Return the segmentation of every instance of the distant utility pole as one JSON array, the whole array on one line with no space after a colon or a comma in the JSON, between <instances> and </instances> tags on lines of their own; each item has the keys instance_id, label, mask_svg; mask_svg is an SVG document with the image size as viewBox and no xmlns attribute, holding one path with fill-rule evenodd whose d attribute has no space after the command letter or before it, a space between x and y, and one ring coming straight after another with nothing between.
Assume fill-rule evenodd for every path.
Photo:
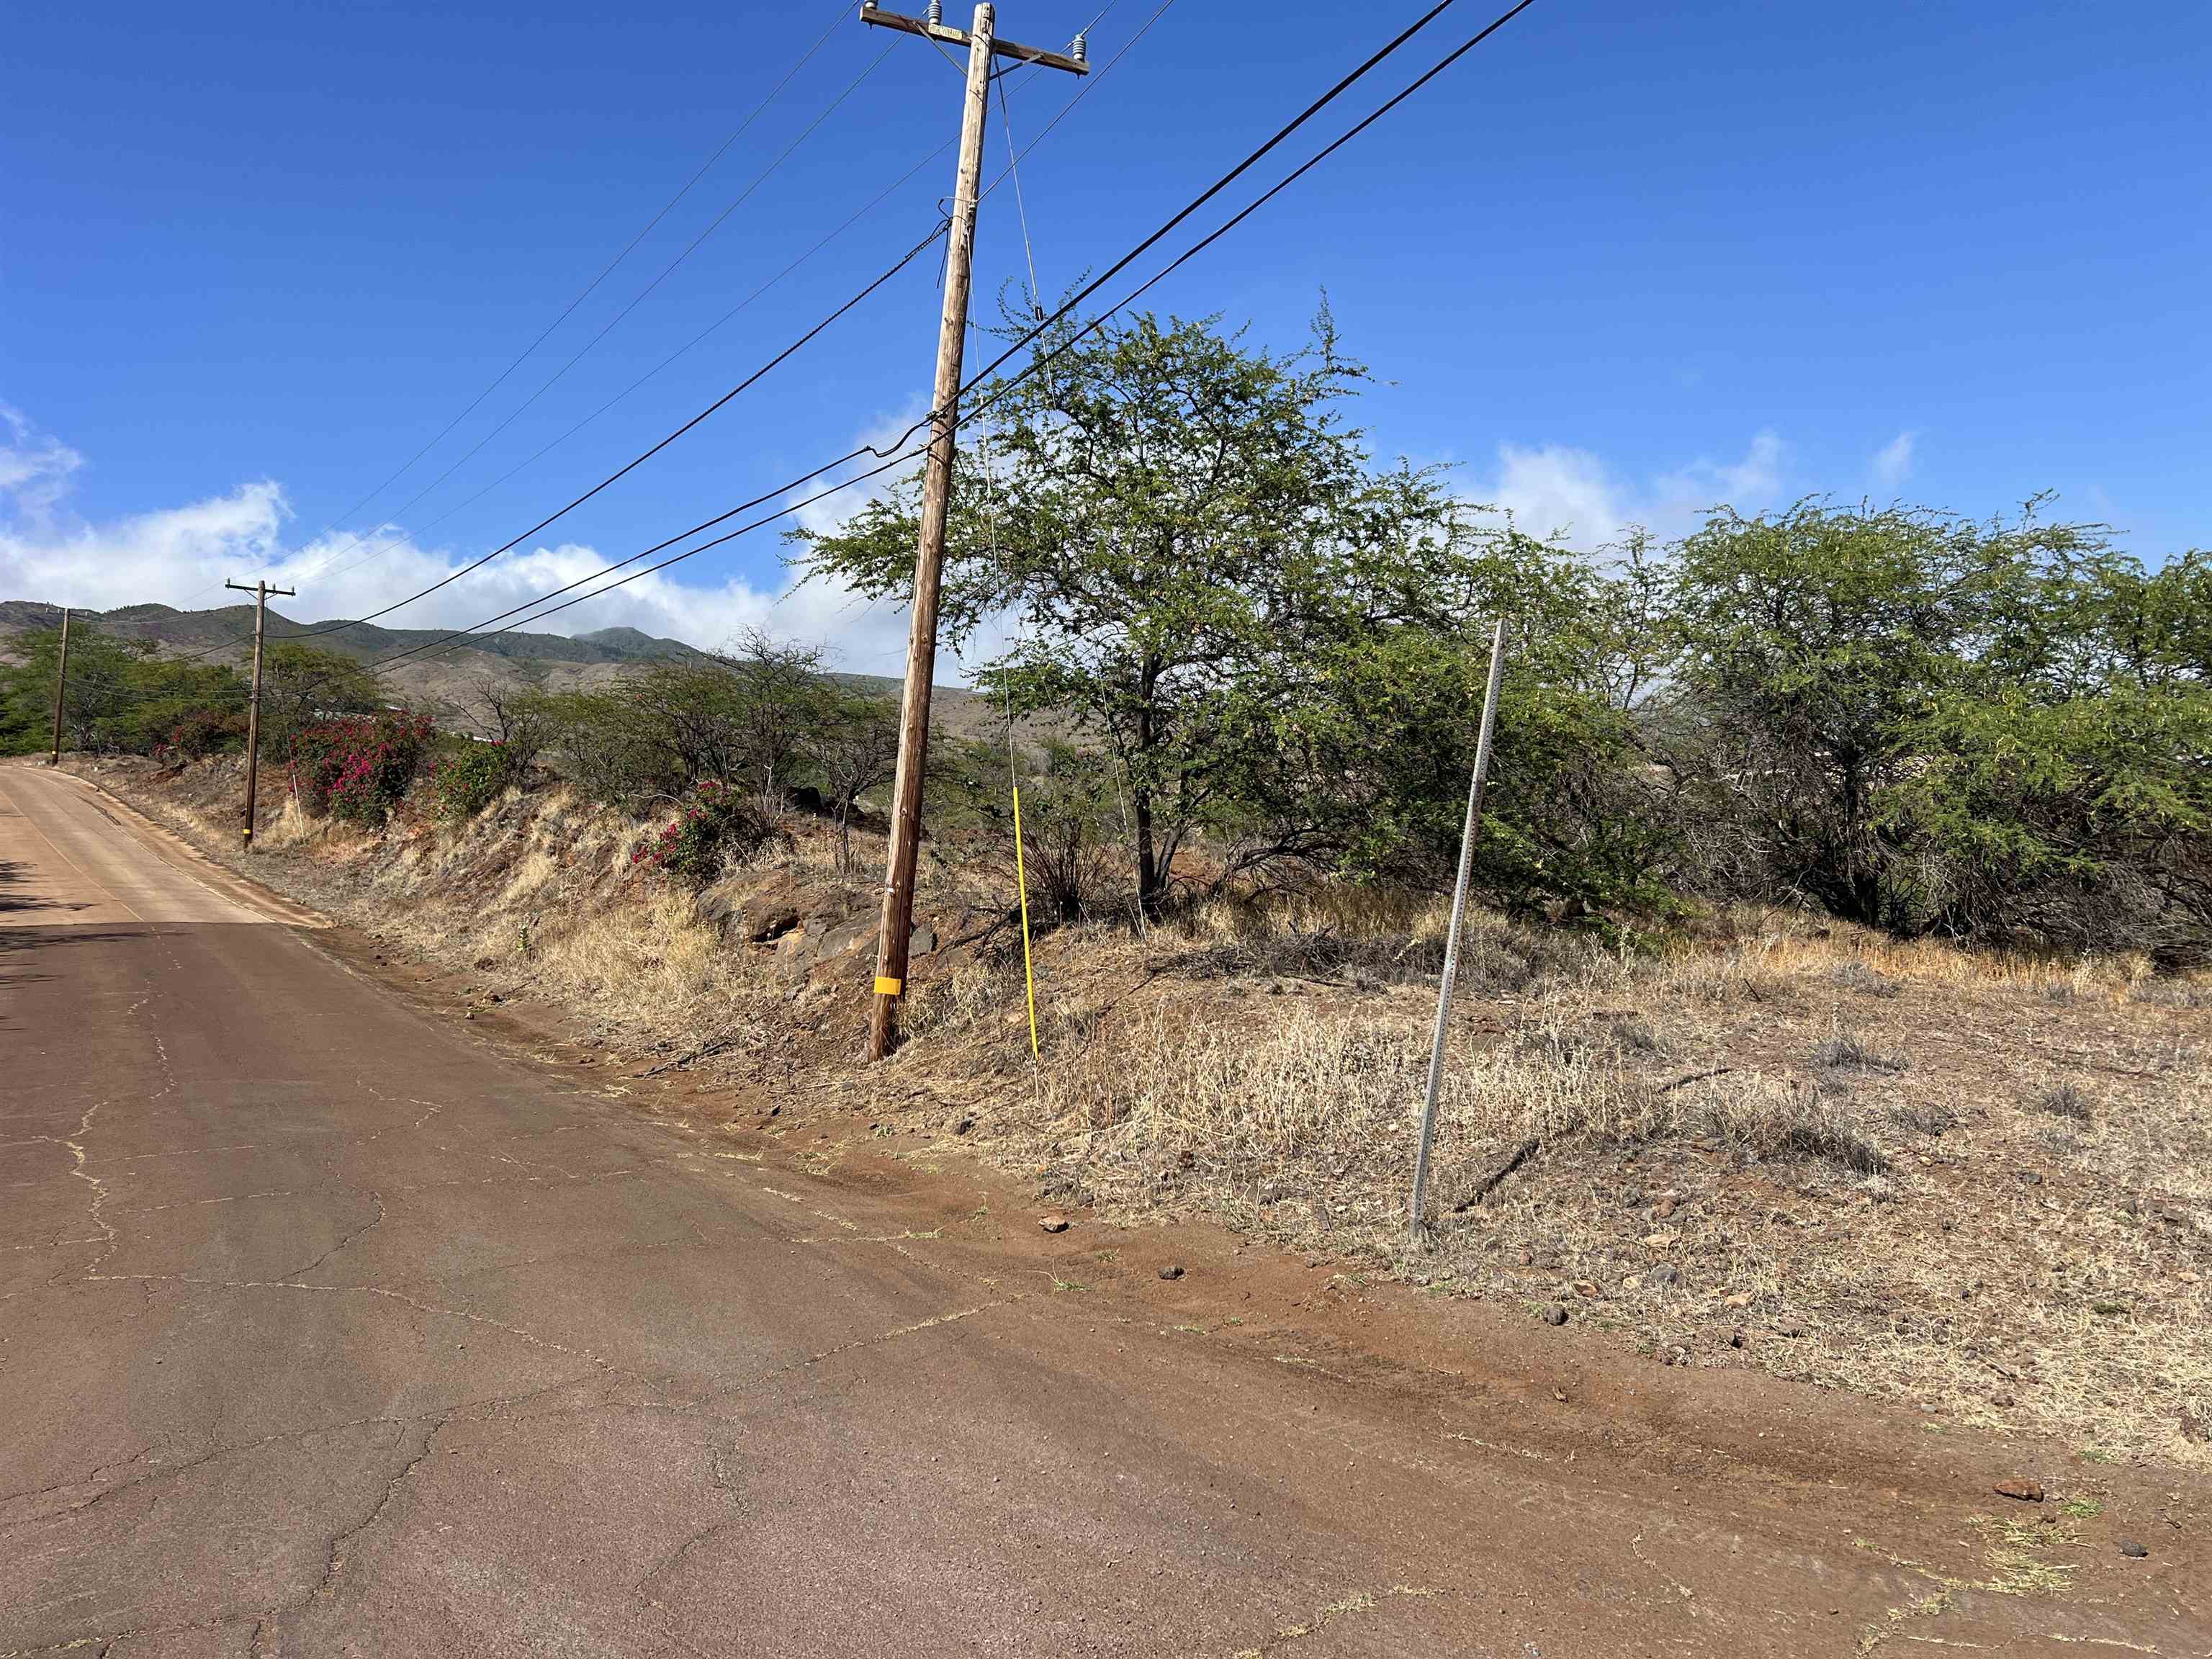
<instances>
[{"instance_id":1,"label":"distant utility pole","mask_svg":"<svg viewBox=\"0 0 2212 1659\"><path fill-rule=\"evenodd\" d=\"M226 588L255 594L256 615L247 741L247 780L243 827L243 849L250 852L252 842L257 806L258 732L262 696L263 653L266 599L272 595L293 597L296 591L272 587L259 580L252 588L227 580Z\"/></svg>"},{"instance_id":2,"label":"distant utility pole","mask_svg":"<svg viewBox=\"0 0 2212 1659\"><path fill-rule=\"evenodd\" d=\"M50 767L58 767L62 744L66 678L69 655L70 610L64 606L63 612L57 677L53 705L52 730L52 747L49 763Z\"/></svg>"},{"instance_id":3,"label":"distant utility pole","mask_svg":"<svg viewBox=\"0 0 2212 1659\"><path fill-rule=\"evenodd\" d=\"M903 991L908 965L938 624L941 569L953 465L988 94L994 56L1083 75L1089 73L1083 37L1064 55L994 39L994 6L978 3L968 33L943 24L941 0L933 0L924 19L883 12L869 0L860 12L862 21L968 48L963 118L948 245L929 446L920 519L915 576L876 975L867 1056L882 1060L895 1044L896 1002Z\"/></svg>"},{"instance_id":4,"label":"distant utility pole","mask_svg":"<svg viewBox=\"0 0 2212 1659\"><path fill-rule=\"evenodd\" d=\"M1450 1008L1457 969L1458 955L1470 878L1473 848L1479 835L1506 650L1507 623L1502 616L1496 623L1458 865L1453 903L1448 930L1423 1114L1419 1128L1409 1212L1409 1247L1418 1248L1422 1239L1426 1180L1443 1083Z\"/></svg>"}]
</instances>

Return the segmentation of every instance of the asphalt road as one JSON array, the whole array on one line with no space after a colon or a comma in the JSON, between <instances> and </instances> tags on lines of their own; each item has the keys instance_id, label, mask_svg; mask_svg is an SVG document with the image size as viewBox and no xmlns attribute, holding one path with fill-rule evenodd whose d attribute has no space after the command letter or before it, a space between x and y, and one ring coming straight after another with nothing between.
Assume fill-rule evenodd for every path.
<instances>
[{"instance_id":1,"label":"asphalt road","mask_svg":"<svg viewBox=\"0 0 2212 1659\"><path fill-rule=\"evenodd\" d=\"M909 1236L895 1200L820 1185L805 1193L418 1011L318 945L316 933L68 775L0 767L0 1655L487 1654L1443 1654L1844 1653L1890 1628L2011 1651L2014 1638L2186 1642L2200 1591L2042 1606L1960 1588L1932 1607L1930 1553L1965 1536L1965 1495L1900 1499L1887 1465L1863 1489L1710 1453L1684 1462L1547 1443L1469 1395L1182 1334L1119 1301Z\"/></svg>"}]
</instances>

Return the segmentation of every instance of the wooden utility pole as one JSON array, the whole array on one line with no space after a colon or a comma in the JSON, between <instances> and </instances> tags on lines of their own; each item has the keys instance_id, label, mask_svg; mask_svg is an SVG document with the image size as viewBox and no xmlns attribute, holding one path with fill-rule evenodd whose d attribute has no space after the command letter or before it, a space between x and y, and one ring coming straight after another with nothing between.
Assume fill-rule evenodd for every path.
<instances>
[{"instance_id":1,"label":"wooden utility pole","mask_svg":"<svg viewBox=\"0 0 2212 1659\"><path fill-rule=\"evenodd\" d=\"M58 767L62 744L67 667L69 657L70 610L64 606L63 613L52 719L52 747L49 763L50 767Z\"/></svg>"},{"instance_id":2,"label":"wooden utility pole","mask_svg":"<svg viewBox=\"0 0 2212 1659\"><path fill-rule=\"evenodd\" d=\"M225 587L256 595L256 615L247 738L247 780L243 824L243 850L251 851L255 825L257 805L258 732L262 696L263 653L266 599L272 595L295 597L295 591L272 587L258 580L251 589L234 582L225 582Z\"/></svg>"},{"instance_id":3,"label":"wooden utility pole","mask_svg":"<svg viewBox=\"0 0 2212 1659\"><path fill-rule=\"evenodd\" d=\"M896 1041L896 1008L907 976L938 626L941 570L954 458L988 94L994 56L1085 75L1088 71L1080 38L1070 55L1047 52L995 39L994 5L977 4L969 32L943 24L941 0L933 0L926 19L896 15L865 3L860 21L969 49L956 191L950 226L927 469L920 517L916 564L877 967L867 1054L873 1060L889 1054Z\"/></svg>"}]
</instances>

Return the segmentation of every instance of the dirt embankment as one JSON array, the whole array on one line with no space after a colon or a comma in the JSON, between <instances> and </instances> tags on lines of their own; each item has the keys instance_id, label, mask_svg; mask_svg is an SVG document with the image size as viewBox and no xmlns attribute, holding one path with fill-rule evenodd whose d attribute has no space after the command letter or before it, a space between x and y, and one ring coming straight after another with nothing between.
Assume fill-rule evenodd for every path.
<instances>
[{"instance_id":1,"label":"dirt embankment","mask_svg":"<svg viewBox=\"0 0 2212 1659\"><path fill-rule=\"evenodd\" d=\"M971 1150L1020 1175L1048 1203L1086 1204L1123 1223L1202 1216L1332 1265L1348 1291L1382 1278L1504 1309L1540 1340L1547 1326L1588 1328L1652 1366L1745 1369L1878 1396L1923 1415L1929 1434L1977 1429L2058 1448L2077 1470L2123 1462L2212 1468L2212 995L2129 957L2063 962L1970 954L1768 915L1647 953L1480 921L1452 1035L1432 1238L1409 1252L1401 1206L1439 952L1434 910L1340 893L1267 911L1224 906L1139 936L1108 923L1056 929L1037 945L1042 1060L1031 1061L1018 936L1005 874L926 859L908 1046L887 1067L855 1065L872 970L874 884L836 873L826 835L814 830L696 894L632 871L642 826L554 793L511 796L459 827L407 819L370 838L278 814L250 864L257 877L449 972L476 1008L556 1008L587 1045L703 1087L687 1108L762 1131L826 1172L864 1152L924 1172ZM88 770L229 862L232 780L220 765L170 778L113 763Z\"/></svg>"}]
</instances>

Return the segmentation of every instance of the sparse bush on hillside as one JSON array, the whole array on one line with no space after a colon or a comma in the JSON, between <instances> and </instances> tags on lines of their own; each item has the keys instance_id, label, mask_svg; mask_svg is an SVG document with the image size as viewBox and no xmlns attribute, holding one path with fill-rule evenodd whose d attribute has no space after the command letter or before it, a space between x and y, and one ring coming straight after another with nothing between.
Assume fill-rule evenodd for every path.
<instances>
[{"instance_id":1,"label":"sparse bush on hillside","mask_svg":"<svg viewBox=\"0 0 2212 1659\"><path fill-rule=\"evenodd\" d=\"M226 698L219 702L198 704L179 710L164 737L151 750L155 757L179 764L243 749L248 727L246 711Z\"/></svg>"},{"instance_id":2,"label":"sparse bush on hillside","mask_svg":"<svg viewBox=\"0 0 2212 1659\"><path fill-rule=\"evenodd\" d=\"M1104 757L1062 742L1047 743L1042 767L1021 758L1021 837L1032 916L1040 922L1071 923L1113 908L1115 877L1127 864L1115 843L1121 830L1110 768ZM1012 782L1006 750L991 743L949 740L933 745L932 761L933 823L941 832L976 841L996 872L1010 884L1015 873ZM1125 885L1118 905L1125 920L1136 889L1133 882Z\"/></svg>"},{"instance_id":3,"label":"sparse bush on hillside","mask_svg":"<svg viewBox=\"0 0 2212 1659\"><path fill-rule=\"evenodd\" d=\"M306 810L371 827L380 827L407 793L435 731L429 716L388 709L372 715L323 722L301 730L293 743L292 780L294 791Z\"/></svg>"},{"instance_id":4,"label":"sparse bush on hillside","mask_svg":"<svg viewBox=\"0 0 2212 1659\"><path fill-rule=\"evenodd\" d=\"M453 823L472 817L492 802L516 778L514 757L501 743L449 738L440 744L432 759L426 787L433 812L441 819Z\"/></svg>"},{"instance_id":5,"label":"sparse bush on hillside","mask_svg":"<svg viewBox=\"0 0 2212 1659\"><path fill-rule=\"evenodd\" d=\"M655 738L651 718L641 699L623 689L611 691L557 693L546 698L551 749L557 757L558 769L585 799L636 808L658 794L678 793L686 783Z\"/></svg>"},{"instance_id":6,"label":"sparse bush on hillside","mask_svg":"<svg viewBox=\"0 0 2212 1659\"><path fill-rule=\"evenodd\" d=\"M544 689L545 665L526 659L512 665L513 679L485 672L474 677L459 698L462 711L480 734L500 745L505 757L507 781L526 784L542 754L554 738L554 709Z\"/></svg>"},{"instance_id":7,"label":"sparse bush on hillside","mask_svg":"<svg viewBox=\"0 0 2212 1659\"><path fill-rule=\"evenodd\" d=\"M312 726L341 717L373 716L384 708L386 696L374 672L353 657L294 641L275 641L264 651L261 734L264 759L297 759L296 740Z\"/></svg>"},{"instance_id":8,"label":"sparse bush on hillside","mask_svg":"<svg viewBox=\"0 0 2212 1659\"><path fill-rule=\"evenodd\" d=\"M850 875L853 863L849 830L862 796L894 779L899 741L897 706L883 699L845 695L836 699L826 709L820 726L808 738L810 769L821 781L823 799L835 823L838 836L837 866L841 873Z\"/></svg>"},{"instance_id":9,"label":"sparse bush on hillside","mask_svg":"<svg viewBox=\"0 0 2212 1659\"><path fill-rule=\"evenodd\" d=\"M631 865L698 884L719 877L727 861L749 855L778 836L777 827L757 800L709 778L702 781L680 805L676 818L631 854Z\"/></svg>"},{"instance_id":10,"label":"sparse bush on hillside","mask_svg":"<svg viewBox=\"0 0 2212 1659\"><path fill-rule=\"evenodd\" d=\"M823 674L821 653L814 647L780 644L757 634L746 636L727 653L649 663L627 671L613 689L540 697L510 713L556 757L560 769L586 798L636 809L658 798L680 797L709 781L750 790L770 812L783 805L799 786L813 779L843 824L860 795L885 778L896 751L895 723L885 704L841 693Z\"/></svg>"},{"instance_id":11,"label":"sparse bush on hillside","mask_svg":"<svg viewBox=\"0 0 2212 1659\"><path fill-rule=\"evenodd\" d=\"M819 647L776 640L761 629L748 629L714 659L729 683L728 715L732 729L732 757L724 777L749 785L770 808L784 804L799 779L817 764L817 744L838 725L842 699L823 675L823 653Z\"/></svg>"}]
</instances>

